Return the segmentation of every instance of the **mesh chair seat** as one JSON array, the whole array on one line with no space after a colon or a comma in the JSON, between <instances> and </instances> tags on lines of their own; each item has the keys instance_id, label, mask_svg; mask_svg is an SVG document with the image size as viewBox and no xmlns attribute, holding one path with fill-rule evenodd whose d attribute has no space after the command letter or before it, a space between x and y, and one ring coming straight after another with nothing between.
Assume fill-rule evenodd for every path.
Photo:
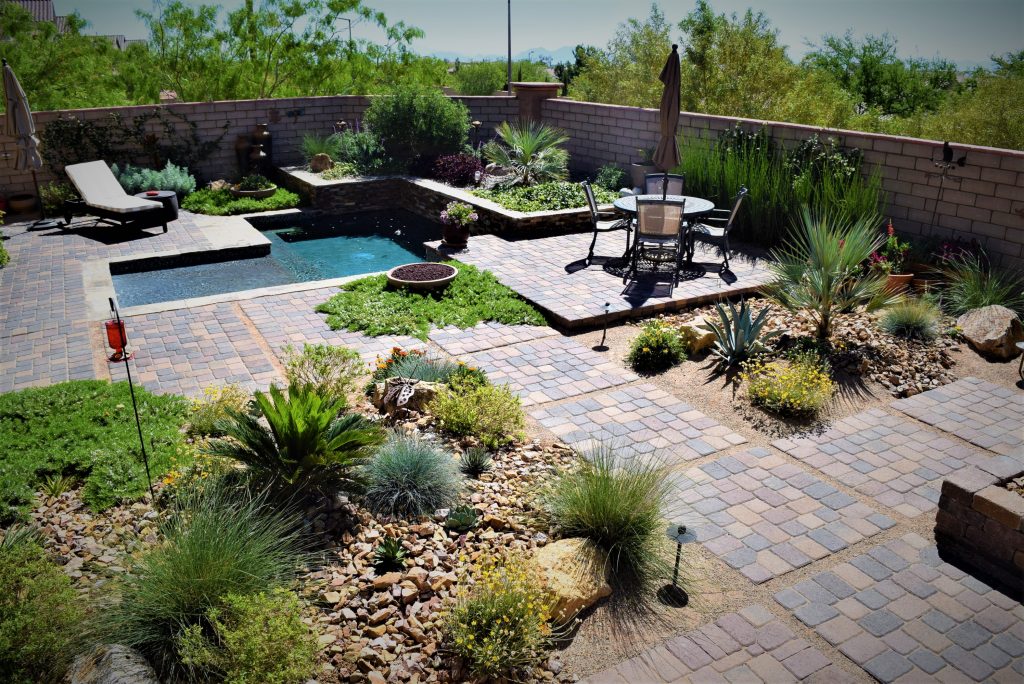
<instances>
[{"instance_id":1,"label":"mesh chair seat","mask_svg":"<svg viewBox=\"0 0 1024 684\"><path fill-rule=\"evenodd\" d=\"M637 274L642 264L649 263L655 266L665 263L674 262L670 293L678 281L683 251L684 234L685 200L657 200L637 198L637 206L636 233L630 265L623 277L624 283Z\"/></svg>"},{"instance_id":2,"label":"mesh chair seat","mask_svg":"<svg viewBox=\"0 0 1024 684\"><path fill-rule=\"evenodd\" d=\"M644 193L654 195L683 195L685 188L685 176L680 174L670 174L661 173L657 174L645 174Z\"/></svg>"},{"instance_id":3,"label":"mesh chair seat","mask_svg":"<svg viewBox=\"0 0 1024 684\"><path fill-rule=\"evenodd\" d=\"M592 262L597 239L599 233L625 229L627 250L629 246L630 236L633 226L630 220L625 218L608 219L602 220L591 185L586 181L581 182L591 215L593 235L586 260L588 265Z\"/></svg>"},{"instance_id":4,"label":"mesh chair seat","mask_svg":"<svg viewBox=\"0 0 1024 684\"><path fill-rule=\"evenodd\" d=\"M714 237L721 237L725 235L726 230L726 226L717 226L704 223L698 223L691 226L691 231L697 234Z\"/></svg>"},{"instance_id":5,"label":"mesh chair seat","mask_svg":"<svg viewBox=\"0 0 1024 684\"><path fill-rule=\"evenodd\" d=\"M694 249L694 243L698 241L720 247L723 254L723 269L729 269L729 234L743 201L748 192L746 188L741 186L735 198L734 204L731 210L716 210L714 215L692 226L689 235L689 249L692 255Z\"/></svg>"}]
</instances>

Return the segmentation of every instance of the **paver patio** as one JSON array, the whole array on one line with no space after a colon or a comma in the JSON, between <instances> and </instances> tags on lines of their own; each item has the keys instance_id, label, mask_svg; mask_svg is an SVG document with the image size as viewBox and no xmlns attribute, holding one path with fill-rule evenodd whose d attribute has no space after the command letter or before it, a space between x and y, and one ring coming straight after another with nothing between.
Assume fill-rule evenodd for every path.
<instances>
[{"instance_id":1,"label":"paver patio","mask_svg":"<svg viewBox=\"0 0 1024 684\"><path fill-rule=\"evenodd\" d=\"M675 480L672 497L684 505L675 511L676 518L694 530L700 543L753 582L760 583L835 553L895 525L894 521L817 478L768 449L758 448L719 458L699 467L691 468Z\"/></svg>"}]
</instances>

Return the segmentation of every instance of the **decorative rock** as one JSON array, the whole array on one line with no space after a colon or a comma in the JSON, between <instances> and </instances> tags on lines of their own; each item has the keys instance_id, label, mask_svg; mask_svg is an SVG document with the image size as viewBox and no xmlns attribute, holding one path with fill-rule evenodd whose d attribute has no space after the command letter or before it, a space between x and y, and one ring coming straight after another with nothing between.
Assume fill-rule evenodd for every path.
<instances>
[{"instance_id":1,"label":"decorative rock","mask_svg":"<svg viewBox=\"0 0 1024 684\"><path fill-rule=\"evenodd\" d=\"M320 173L334 167L334 163L330 156L324 153L320 153L313 156L310 161L310 170L314 173Z\"/></svg>"},{"instance_id":2,"label":"decorative rock","mask_svg":"<svg viewBox=\"0 0 1024 684\"><path fill-rule=\"evenodd\" d=\"M422 413L427 405L432 401L441 385L437 383L422 381L410 381L399 378L390 378L385 382L379 382L375 383L371 393L370 399L374 406L382 413L392 415L396 414L400 409ZM405 397L405 401L401 403L404 392L402 391L405 386L411 387L412 393Z\"/></svg>"},{"instance_id":3,"label":"decorative rock","mask_svg":"<svg viewBox=\"0 0 1024 684\"><path fill-rule=\"evenodd\" d=\"M678 330L680 336L687 349L687 353L694 354L698 353L714 345L715 337L714 333L704 327L706 323L704 316L698 316L697 318L681 324Z\"/></svg>"},{"instance_id":4,"label":"decorative rock","mask_svg":"<svg viewBox=\"0 0 1024 684\"><path fill-rule=\"evenodd\" d=\"M557 541L541 548L534 555L534 563L540 572L547 589L557 597L553 615L558 621L567 621L602 598L611 594L612 590L606 579L607 558L605 553L588 540L577 538L570 538Z\"/></svg>"},{"instance_id":5,"label":"decorative rock","mask_svg":"<svg viewBox=\"0 0 1024 684\"><path fill-rule=\"evenodd\" d=\"M391 586L396 584L401 581L403 575L399 572L391 572L375 578L372 581L372 585L374 590L378 591L389 588Z\"/></svg>"},{"instance_id":6,"label":"decorative rock","mask_svg":"<svg viewBox=\"0 0 1024 684\"><path fill-rule=\"evenodd\" d=\"M967 312L957 319L957 324L968 343L980 353L1003 359L1012 359L1021 352L1016 347L1016 342L1024 341L1024 327L1015 312L1000 305L991 305Z\"/></svg>"},{"instance_id":7,"label":"decorative rock","mask_svg":"<svg viewBox=\"0 0 1024 684\"><path fill-rule=\"evenodd\" d=\"M119 645L100 646L89 654L77 657L67 675L67 680L72 684L161 684L155 672L144 657L133 649Z\"/></svg>"}]
</instances>

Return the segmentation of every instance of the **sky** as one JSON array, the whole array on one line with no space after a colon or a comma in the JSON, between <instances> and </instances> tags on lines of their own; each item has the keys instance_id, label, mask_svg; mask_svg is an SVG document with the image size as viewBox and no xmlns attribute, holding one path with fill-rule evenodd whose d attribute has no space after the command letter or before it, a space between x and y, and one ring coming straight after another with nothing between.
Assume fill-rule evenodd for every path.
<instances>
[{"instance_id":1,"label":"sky","mask_svg":"<svg viewBox=\"0 0 1024 684\"><path fill-rule=\"evenodd\" d=\"M758 0L754 9L763 11L777 29L792 58L799 59L807 49L807 42L819 42L824 33L842 34L849 28L856 35L889 33L898 39L898 49L903 57L945 57L965 67L988 63L989 55L1024 49L1024 0ZM402 20L425 31L426 37L413 43L418 54L460 54L467 57L504 54L506 39L506 0L366 0L366 5L384 12L390 21ZM634 0L512 0L512 53L541 48L553 51L581 43L604 46L622 21L630 17L646 17L651 4ZM134 15L135 8L152 9L153 0L54 0L59 14L76 10L91 24L86 32L146 37L145 27ZM665 0L658 4L674 25L695 6L690 0ZM753 4L748 0L710 0L715 12L742 12ZM376 39L380 33L368 24L357 24L353 36ZM242 5L244 0L206 0L206 4L219 4L228 11ZM202 0L184 0L189 4L202 4Z\"/></svg>"}]
</instances>

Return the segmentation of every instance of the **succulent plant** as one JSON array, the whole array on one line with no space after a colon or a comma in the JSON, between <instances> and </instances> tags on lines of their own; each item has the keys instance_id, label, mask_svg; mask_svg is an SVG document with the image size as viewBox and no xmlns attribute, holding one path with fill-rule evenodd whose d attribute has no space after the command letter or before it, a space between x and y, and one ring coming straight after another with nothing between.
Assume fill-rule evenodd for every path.
<instances>
[{"instance_id":1,"label":"succulent plant","mask_svg":"<svg viewBox=\"0 0 1024 684\"><path fill-rule=\"evenodd\" d=\"M402 569L405 565L406 551L403 546L400 539L396 537L386 537L379 542L374 552L374 567L379 571L384 572Z\"/></svg>"},{"instance_id":2,"label":"succulent plant","mask_svg":"<svg viewBox=\"0 0 1024 684\"><path fill-rule=\"evenodd\" d=\"M734 304L730 303L728 309L721 303L715 304L722 325L710 321L701 326L714 334L716 339L712 352L719 357L720 366L731 367L746 359L764 347L763 342L779 334L778 330L761 334L771 307L765 306L755 317L748 301L742 300L738 311Z\"/></svg>"},{"instance_id":3,"label":"succulent plant","mask_svg":"<svg viewBox=\"0 0 1024 684\"><path fill-rule=\"evenodd\" d=\"M471 506L461 505L450 510L450 511L444 522L445 528L458 533L465 533L472 529L477 523L477 513Z\"/></svg>"},{"instance_id":4,"label":"succulent plant","mask_svg":"<svg viewBox=\"0 0 1024 684\"><path fill-rule=\"evenodd\" d=\"M489 452L483 447L475 446L468 449L461 455L459 467L461 472L465 475L470 477L477 478L483 473L488 472L492 469L492 458Z\"/></svg>"}]
</instances>

